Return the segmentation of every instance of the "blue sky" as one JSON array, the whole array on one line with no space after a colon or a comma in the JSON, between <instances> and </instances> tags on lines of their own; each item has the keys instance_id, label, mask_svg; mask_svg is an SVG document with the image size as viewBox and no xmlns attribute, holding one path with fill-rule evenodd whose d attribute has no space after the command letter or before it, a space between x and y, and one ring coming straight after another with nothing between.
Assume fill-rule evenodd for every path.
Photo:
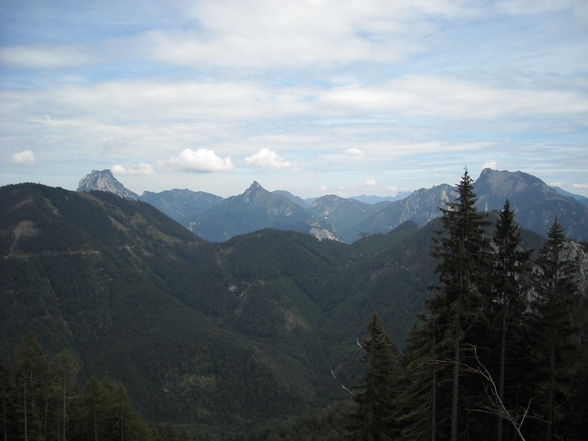
<instances>
[{"instance_id":1,"label":"blue sky","mask_svg":"<svg viewBox=\"0 0 588 441\"><path fill-rule=\"evenodd\" d=\"M75 189L80 178L93 169L112 169L119 180L136 192L186 188L227 196L240 193L255 179L269 190L284 189L305 197L334 193L344 196L364 194L392 195L397 192L458 181L466 165L475 177L483 167L525 171L574 193L588 195L588 3L584 0L517 0L501 1L387 0L336 1L326 0L218 0L128 1L0 0L0 185L29 181Z\"/></svg>"}]
</instances>

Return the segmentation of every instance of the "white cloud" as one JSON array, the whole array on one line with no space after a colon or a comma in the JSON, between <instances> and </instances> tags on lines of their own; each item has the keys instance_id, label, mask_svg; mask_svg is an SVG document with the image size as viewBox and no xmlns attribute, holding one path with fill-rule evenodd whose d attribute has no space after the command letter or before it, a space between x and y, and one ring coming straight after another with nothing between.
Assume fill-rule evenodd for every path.
<instances>
[{"instance_id":1,"label":"white cloud","mask_svg":"<svg viewBox=\"0 0 588 441\"><path fill-rule=\"evenodd\" d=\"M561 11L570 11L579 20L588 24L588 6L585 0L543 0L539 1L535 0L502 0L496 3L496 6L499 11L510 15L531 15L558 12Z\"/></svg>"},{"instance_id":2,"label":"white cloud","mask_svg":"<svg viewBox=\"0 0 588 441\"><path fill-rule=\"evenodd\" d=\"M30 150L23 150L25 151L18 152L12 155L11 160L12 164L25 165L33 165L35 162L35 154Z\"/></svg>"},{"instance_id":3,"label":"white cloud","mask_svg":"<svg viewBox=\"0 0 588 441\"><path fill-rule=\"evenodd\" d=\"M365 112L389 112L411 117L433 117L463 119L495 119L513 116L568 115L586 115L588 111L588 97L584 93L565 90L543 90L498 88L450 77L431 75L407 75L376 86L353 86L328 89L318 97L317 103L323 112L338 115L346 115Z\"/></svg>"},{"instance_id":4,"label":"white cloud","mask_svg":"<svg viewBox=\"0 0 588 441\"><path fill-rule=\"evenodd\" d=\"M185 171L204 172L219 172L232 170L234 167L230 157L221 158L212 150L201 148L197 150L185 149L177 156L167 161L166 165L171 168Z\"/></svg>"},{"instance_id":5,"label":"white cloud","mask_svg":"<svg viewBox=\"0 0 588 441\"><path fill-rule=\"evenodd\" d=\"M11 46L9 47L0 48L0 63L9 66L24 68L33 68L50 69L84 65L96 61L95 57L90 55L83 50L79 48L68 46L58 46L54 47L46 46Z\"/></svg>"},{"instance_id":6,"label":"white cloud","mask_svg":"<svg viewBox=\"0 0 588 441\"><path fill-rule=\"evenodd\" d=\"M279 1L248 0L245 7L241 0L201 0L194 3L190 16L199 23L201 28L197 30L156 31L144 34L141 46L148 56L160 61L188 65L213 65L231 67L260 69L273 68L299 68L311 65L332 66L365 61L370 62L397 61L422 50L427 43L426 37L434 26L434 18L449 18L468 12L461 1L437 0L370 0L347 2L332 0L310 1L288 0Z\"/></svg>"},{"instance_id":7,"label":"white cloud","mask_svg":"<svg viewBox=\"0 0 588 441\"><path fill-rule=\"evenodd\" d=\"M487 161L482 164L481 169L484 169L489 168L495 170L497 169L497 161Z\"/></svg>"},{"instance_id":8,"label":"white cloud","mask_svg":"<svg viewBox=\"0 0 588 441\"><path fill-rule=\"evenodd\" d=\"M324 192L328 191L328 186L324 185L321 185L319 188L320 191L324 191Z\"/></svg>"},{"instance_id":9,"label":"white cloud","mask_svg":"<svg viewBox=\"0 0 588 441\"><path fill-rule=\"evenodd\" d=\"M572 184L573 187L576 188L584 189L588 189L588 184Z\"/></svg>"},{"instance_id":10,"label":"white cloud","mask_svg":"<svg viewBox=\"0 0 588 441\"><path fill-rule=\"evenodd\" d=\"M367 178L360 184L363 186L376 186L377 184L375 179L373 178Z\"/></svg>"},{"instance_id":11,"label":"white cloud","mask_svg":"<svg viewBox=\"0 0 588 441\"><path fill-rule=\"evenodd\" d=\"M111 169L113 173L117 174L128 175L148 175L156 173L151 165L146 163L141 163L137 164L118 164L114 165Z\"/></svg>"},{"instance_id":12,"label":"white cloud","mask_svg":"<svg viewBox=\"0 0 588 441\"><path fill-rule=\"evenodd\" d=\"M357 148L350 148L345 151L348 153L348 154L358 156L364 155L364 153L361 149Z\"/></svg>"},{"instance_id":13,"label":"white cloud","mask_svg":"<svg viewBox=\"0 0 588 441\"><path fill-rule=\"evenodd\" d=\"M256 153L246 158L245 157L245 162L249 164L255 165L266 168L271 168L278 169L289 168L293 166L292 163L281 158L277 153L272 150L265 148L263 148Z\"/></svg>"}]
</instances>

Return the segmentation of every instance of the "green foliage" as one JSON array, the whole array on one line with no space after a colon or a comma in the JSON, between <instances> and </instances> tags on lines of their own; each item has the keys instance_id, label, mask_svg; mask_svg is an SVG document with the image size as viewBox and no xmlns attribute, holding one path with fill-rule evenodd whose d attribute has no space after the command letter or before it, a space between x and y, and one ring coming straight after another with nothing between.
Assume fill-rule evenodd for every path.
<instances>
[{"instance_id":1,"label":"green foliage","mask_svg":"<svg viewBox=\"0 0 588 441\"><path fill-rule=\"evenodd\" d=\"M536 340L534 350L537 369L537 391L542 413L546 418L543 439L551 439L553 432L566 433L568 429L572 392L573 388L571 382L578 353L577 336L578 331L575 325L575 309L579 304L579 293L576 279L578 271L576 262L565 258L565 247L563 229L555 220L551 227L546 244L540 251L536 264L533 280L534 293L532 322Z\"/></svg>"},{"instance_id":2,"label":"green foliage","mask_svg":"<svg viewBox=\"0 0 588 441\"><path fill-rule=\"evenodd\" d=\"M8 439L21 439L24 429L24 386L27 392L27 431L31 440L46 432L46 439L94 439L94 423L112 439L127 437L163 439L341 439L350 411L323 406L349 396L341 386L360 383L367 367L356 358L356 333L376 309L401 347L418 314L424 312L430 284L439 285L428 313L407 342L402 371L396 377L390 412L402 439L416 440L449 438L454 367L458 365L458 426L463 437L484 441L496 435L496 417L477 410L494 410L487 394L487 381L469 368L477 366L469 345L476 345L480 359L498 382L501 362L501 334L505 334L504 402L515 415L533 398L532 412L545 416L546 378L545 351L532 336L526 296L516 226L505 217L496 231L490 260L485 219L472 208L471 181L464 178L462 198L447 207L444 219L422 228L407 222L388 234L364 238L351 245L317 240L301 233L263 230L219 244L206 243L147 205L102 193L79 194L30 184L4 187L0 191L0 293L0 351L12 354L29 327L53 354L68 346L73 354L43 359L32 339L11 365L31 366L32 377L20 368L20 384L9 366L6 397ZM573 333L568 340L577 347L569 354L584 361L568 365L556 389L555 432L567 424L570 439L583 431L582 410L586 408L582 372L586 372L585 338ZM130 407L126 387L143 415L153 421L167 421L172 425L144 428ZM584 329L587 319L571 296L574 327ZM431 236L436 239L434 254L440 258L436 281L430 254ZM325 409L297 418L293 416L318 408ZM515 435L505 422L505 439ZM523 232L524 243L539 239ZM79 357L79 372L73 359Z\"/></svg>"},{"instance_id":3,"label":"green foliage","mask_svg":"<svg viewBox=\"0 0 588 441\"><path fill-rule=\"evenodd\" d=\"M396 396L398 392L398 384L399 368L398 351L389 335L385 333L378 315L375 313L368 327L370 335L360 343L365 353L361 361L367 364L367 371L362 385L354 388L359 391L352 396L356 404L356 409L350 416L350 421L347 426L348 434L348 439L360 441L386 441L397 439L399 424L396 420Z\"/></svg>"},{"instance_id":4,"label":"green foliage","mask_svg":"<svg viewBox=\"0 0 588 441\"><path fill-rule=\"evenodd\" d=\"M146 441L151 440L151 431L133 408L126 388L121 384L110 379L91 377L86 384L82 394L78 393L78 387L76 375L79 365L78 360L68 348L51 359L46 354L33 334L28 332L14 355L15 364L13 370L0 362L0 403L2 407L2 432L4 441L10 439L29 441L37 440L56 441L84 439L89 440L107 439L111 440Z\"/></svg>"}]
</instances>

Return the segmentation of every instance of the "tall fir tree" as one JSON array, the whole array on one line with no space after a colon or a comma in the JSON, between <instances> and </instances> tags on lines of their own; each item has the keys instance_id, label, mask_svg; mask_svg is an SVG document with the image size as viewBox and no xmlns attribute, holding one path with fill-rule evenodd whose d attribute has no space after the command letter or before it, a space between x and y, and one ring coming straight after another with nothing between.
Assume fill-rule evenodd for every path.
<instances>
[{"instance_id":1,"label":"tall fir tree","mask_svg":"<svg viewBox=\"0 0 588 441\"><path fill-rule=\"evenodd\" d=\"M374 315L368 326L369 336L360 343L365 353L361 361L367 364L367 370L363 384L355 389L360 390L352 396L356 404L356 411L350 415L350 422L347 426L348 439L355 441L390 441L398 439L399 425L396 419L396 406L397 384L399 369L398 351L390 336L385 332L378 315Z\"/></svg>"},{"instance_id":2,"label":"tall fir tree","mask_svg":"<svg viewBox=\"0 0 588 441\"><path fill-rule=\"evenodd\" d=\"M400 392L397 401L397 419L401 426L401 439L415 441L433 441L437 439L437 400L438 386L437 382L438 372L447 369L446 363L439 363L436 353L436 327L433 321L424 316L418 316L423 322L421 326L413 328L408 338L399 385Z\"/></svg>"},{"instance_id":3,"label":"tall fir tree","mask_svg":"<svg viewBox=\"0 0 588 441\"><path fill-rule=\"evenodd\" d=\"M28 332L25 336L21 345L17 350L15 354L16 363L15 388L17 416L19 420L19 437L25 441L42 440L46 439L48 426L48 413L49 401L51 397L52 373L49 360L32 332Z\"/></svg>"},{"instance_id":4,"label":"tall fir tree","mask_svg":"<svg viewBox=\"0 0 588 441\"><path fill-rule=\"evenodd\" d=\"M490 322L498 325L497 332L489 332L491 355L490 359L494 359L496 352L500 354L496 371L498 394L500 400L508 407L516 407L515 398L520 387L520 380L523 369L522 364L528 353L524 344L525 337L524 333L528 306L527 274L530 268L529 263L531 250L523 250L521 241L520 228L515 220L515 215L510 206L510 202L506 200L497 220L492 242L493 249L491 273L492 301L490 315ZM497 441L503 441L503 428L504 424L503 415L499 414L497 418ZM509 379L509 386L505 396L505 378Z\"/></svg>"},{"instance_id":5,"label":"tall fir tree","mask_svg":"<svg viewBox=\"0 0 588 441\"><path fill-rule=\"evenodd\" d=\"M66 349L55 356L54 364L54 368L59 384L58 390L60 399L59 414L60 425L58 425L59 439L63 441L67 441L69 437L70 419L70 403L74 395L76 387L76 377L80 367L77 359L70 350Z\"/></svg>"},{"instance_id":6,"label":"tall fir tree","mask_svg":"<svg viewBox=\"0 0 588 441\"><path fill-rule=\"evenodd\" d=\"M562 437L567 430L566 425L569 411L573 365L576 360L577 342L574 337L577 331L574 325L575 310L580 304L577 280L578 269L576 261L568 258L563 229L556 219L550 228L548 235L548 240L541 250L534 269L533 284L534 295L532 304L534 328L536 332L535 346L539 400L545 421L542 439L551 441L555 435Z\"/></svg>"},{"instance_id":7,"label":"tall fir tree","mask_svg":"<svg viewBox=\"0 0 588 441\"><path fill-rule=\"evenodd\" d=\"M440 260L436 269L441 285L436 287L437 294L429 303L430 315L440 330L436 352L452 365L450 400L449 432L451 441L457 441L459 433L463 431L459 421L461 396L468 397L460 391L460 382L463 346L477 327L484 326L487 303L489 255L489 242L484 229L489 226L485 213L478 212L475 206L477 198L473 188L473 181L466 170L457 188L457 197L455 202L447 202L447 208L441 208L443 214L441 220L443 228L433 240L432 256Z\"/></svg>"}]
</instances>

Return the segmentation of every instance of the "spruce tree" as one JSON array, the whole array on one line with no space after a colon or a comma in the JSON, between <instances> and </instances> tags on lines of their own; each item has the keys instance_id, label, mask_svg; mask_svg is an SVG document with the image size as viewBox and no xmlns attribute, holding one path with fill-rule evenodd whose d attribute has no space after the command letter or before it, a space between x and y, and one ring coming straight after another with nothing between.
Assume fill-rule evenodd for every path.
<instances>
[{"instance_id":1,"label":"spruce tree","mask_svg":"<svg viewBox=\"0 0 588 441\"><path fill-rule=\"evenodd\" d=\"M539 399L545 421L543 440L552 440L555 434L561 435L566 429L562 426L567 416L566 411L571 393L570 385L577 346L574 336L577 331L574 325L575 310L580 304L578 293L577 276L578 270L576 262L567 258L565 241L563 229L556 219L548 232L548 241L540 251L534 270L533 283L534 296L533 301L533 319L536 332L536 361L538 373Z\"/></svg>"},{"instance_id":2,"label":"spruce tree","mask_svg":"<svg viewBox=\"0 0 588 441\"><path fill-rule=\"evenodd\" d=\"M16 365L15 386L17 415L19 419L19 435L24 441L45 440L47 433L47 413L53 379L49 360L32 332L28 332L25 336L21 345L15 353Z\"/></svg>"},{"instance_id":3,"label":"spruce tree","mask_svg":"<svg viewBox=\"0 0 588 441\"><path fill-rule=\"evenodd\" d=\"M493 237L492 294L492 301L491 322L499 323L499 332L491 332L491 336L499 336L500 340L493 339L496 344L490 344L491 351L500 354L497 379L499 399L508 407L510 403L505 396L505 378L509 378L512 390L516 387L515 383L519 383L516 377L521 374L520 363L526 352L522 343L524 338L523 334L527 305L526 275L529 269L530 251L523 250L521 244L520 229L514 218L514 213L510 207L510 202L506 200L503 208L500 212ZM499 415L497 421L497 441L503 441L503 416ZM516 353L519 363L512 363ZM507 370L507 357L510 363Z\"/></svg>"},{"instance_id":4,"label":"spruce tree","mask_svg":"<svg viewBox=\"0 0 588 441\"><path fill-rule=\"evenodd\" d=\"M360 343L365 352L362 361L368 365L363 385L356 387L360 392L354 394L353 398L356 404L356 411L350 415L350 422L347 426L348 439L356 441L390 441L396 439L398 435L399 425L395 418L396 413L395 402L397 392L397 378L399 371L398 351L390 336L384 331L379 316L375 313L368 326L369 336Z\"/></svg>"},{"instance_id":5,"label":"spruce tree","mask_svg":"<svg viewBox=\"0 0 588 441\"><path fill-rule=\"evenodd\" d=\"M401 426L401 440L428 441L437 439L437 415L438 371L447 369L447 365L439 362L436 353L436 330L434 321L421 315L419 319L423 321L421 326L413 328L408 338L405 358L400 376L399 387L400 392L397 401L397 419Z\"/></svg>"},{"instance_id":6,"label":"spruce tree","mask_svg":"<svg viewBox=\"0 0 588 441\"><path fill-rule=\"evenodd\" d=\"M443 228L433 240L432 256L440 260L435 272L439 275L440 285L436 287L437 294L429 303L431 317L437 324L440 331L437 353L452 365L450 400L449 432L451 441L456 441L460 430L459 417L460 393L460 368L463 361L461 355L464 342L468 341L473 331L486 320L484 315L487 310L487 303L489 255L489 243L484 230L489 224L484 213L478 212L475 206L477 200L473 187L473 182L466 170L457 188L458 195L456 201L447 203L447 208L441 208L443 214L441 220Z\"/></svg>"}]
</instances>

